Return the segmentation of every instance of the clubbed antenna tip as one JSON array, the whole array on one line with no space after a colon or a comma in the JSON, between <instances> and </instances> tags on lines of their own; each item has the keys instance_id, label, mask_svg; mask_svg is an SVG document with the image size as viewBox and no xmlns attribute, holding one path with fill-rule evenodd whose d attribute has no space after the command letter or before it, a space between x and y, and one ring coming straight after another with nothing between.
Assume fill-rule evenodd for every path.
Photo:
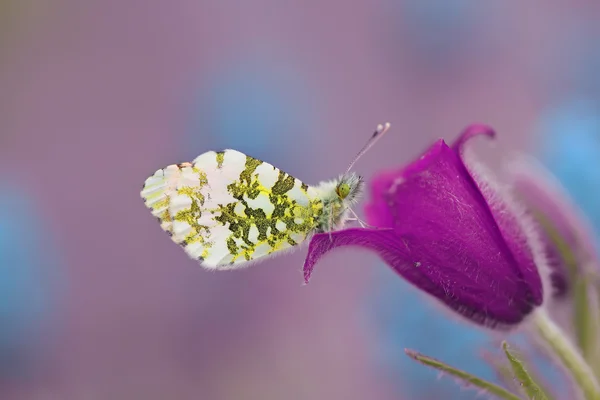
<instances>
[{"instance_id":1,"label":"clubbed antenna tip","mask_svg":"<svg viewBox=\"0 0 600 400\"><path fill-rule=\"evenodd\" d=\"M349 172L350 170L359 159L374 145L379 138L380 138L390 129L391 125L388 121L384 124L377 125L376 129L370 138L364 146L358 153L348 167L346 172Z\"/></svg>"}]
</instances>

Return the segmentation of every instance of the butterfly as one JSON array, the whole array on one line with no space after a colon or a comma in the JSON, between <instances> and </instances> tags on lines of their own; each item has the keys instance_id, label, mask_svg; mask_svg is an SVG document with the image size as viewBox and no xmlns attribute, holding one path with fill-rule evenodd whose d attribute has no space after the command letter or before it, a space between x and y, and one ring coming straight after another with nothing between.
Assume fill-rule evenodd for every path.
<instances>
[{"instance_id":1,"label":"butterfly","mask_svg":"<svg viewBox=\"0 0 600 400\"><path fill-rule=\"evenodd\" d=\"M192 258L208 269L224 270L244 267L254 262L295 248L316 233L329 232L343 228L347 221L354 220L363 225L351 208L361 194L363 181L360 176L350 170L359 158L390 128L390 124L379 125L372 136L350 164L346 172L335 179L311 186L265 162L231 149L217 152L211 151L202 154L191 162L173 164L158 170L144 182L141 196L146 206L158 220L162 229Z\"/></svg>"}]
</instances>

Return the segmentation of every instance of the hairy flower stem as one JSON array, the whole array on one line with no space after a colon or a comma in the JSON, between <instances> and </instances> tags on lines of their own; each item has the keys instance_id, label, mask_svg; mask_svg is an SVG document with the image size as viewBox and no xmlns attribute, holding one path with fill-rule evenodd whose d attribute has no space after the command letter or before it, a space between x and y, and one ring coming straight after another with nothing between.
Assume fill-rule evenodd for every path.
<instances>
[{"instance_id":1,"label":"hairy flower stem","mask_svg":"<svg viewBox=\"0 0 600 400\"><path fill-rule=\"evenodd\" d=\"M540 338L549 346L552 351L560 360L562 364L570 373L587 400L600 400L600 386L596 380L592 371L581 355L578 350L571 342L566 335L550 318L544 309L538 309L533 317L533 325Z\"/></svg>"}]
</instances>

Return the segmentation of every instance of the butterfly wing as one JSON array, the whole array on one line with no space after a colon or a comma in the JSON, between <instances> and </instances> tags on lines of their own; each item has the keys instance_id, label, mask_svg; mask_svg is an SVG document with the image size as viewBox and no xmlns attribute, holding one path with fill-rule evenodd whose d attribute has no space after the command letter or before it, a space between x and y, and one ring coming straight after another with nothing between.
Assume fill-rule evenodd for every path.
<instances>
[{"instance_id":1,"label":"butterfly wing","mask_svg":"<svg viewBox=\"0 0 600 400\"><path fill-rule=\"evenodd\" d=\"M315 229L323 209L323 203L316 190L271 165L234 150L219 152L210 151L199 156L191 163L171 165L159 170L146 180L141 195L153 215L159 219L161 226L171 237L174 242L182 246L190 257L199 260L203 266L212 269L228 269L244 266L253 261L293 247L304 241Z\"/></svg>"}]
</instances>

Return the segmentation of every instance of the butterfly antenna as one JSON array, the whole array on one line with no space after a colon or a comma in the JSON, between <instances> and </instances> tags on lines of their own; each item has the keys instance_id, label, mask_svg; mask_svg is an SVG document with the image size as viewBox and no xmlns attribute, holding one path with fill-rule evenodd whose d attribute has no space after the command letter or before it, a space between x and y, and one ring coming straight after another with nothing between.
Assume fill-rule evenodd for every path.
<instances>
[{"instance_id":1,"label":"butterfly antenna","mask_svg":"<svg viewBox=\"0 0 600 400\"><path fill-rule=\"evenodd\" d=\"M384 124L379 124L374 132L371 137L364 146L358 153L348 167L345 173L349 172L356 162L378 141L379 137L380 138L390 129L391 125L388 121Z\"/></svg>"}]
</instances>

